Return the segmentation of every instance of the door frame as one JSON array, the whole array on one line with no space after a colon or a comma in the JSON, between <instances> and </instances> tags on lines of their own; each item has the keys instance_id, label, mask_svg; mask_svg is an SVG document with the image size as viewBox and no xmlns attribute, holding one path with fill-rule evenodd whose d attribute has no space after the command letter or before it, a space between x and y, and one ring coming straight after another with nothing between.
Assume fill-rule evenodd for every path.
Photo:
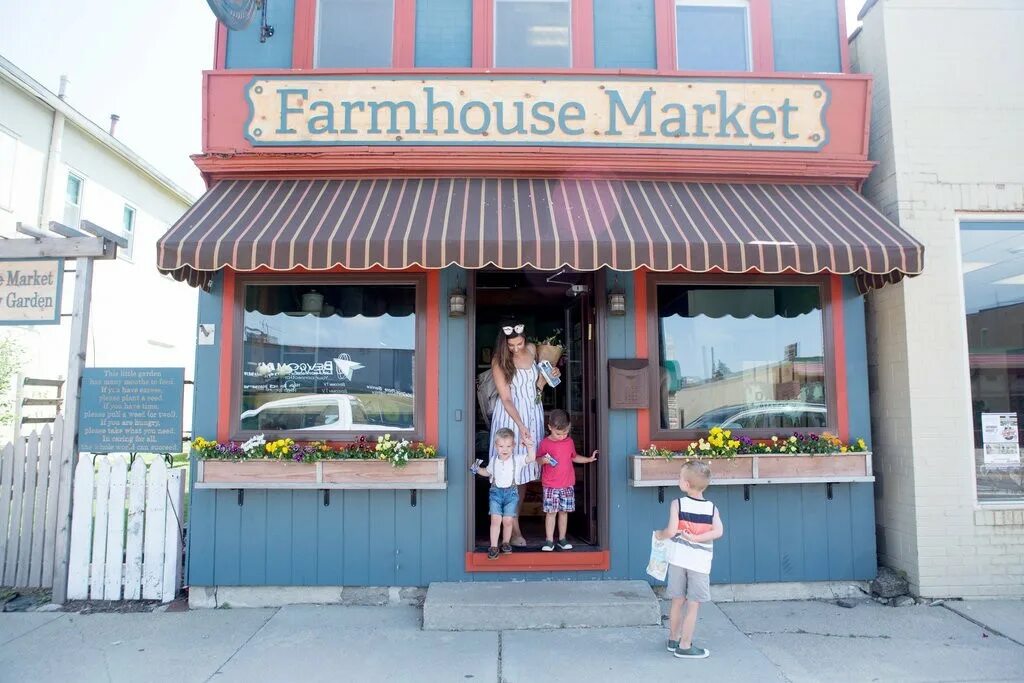
<instances>
[{"instance_id":1,"label":"door frame","mask_svg":"<svg viewBox=\"0 0 1024 683\"><path fill-rule=\"evenodd\" d=\"M593 275L594 332L597 336L594 345L596 376L595 383L597 444L601 454L595 465L599 467L597 492L598 498L598 534L599 544L596 550L546 553L542 552L524 552L501 556L498 561L486 560L486 552L475 552L475 480L469 477L463 491L465 513L463 543L466 572L550 572L573 571L608 571L610 567L610 492L608 452L608 410L606 316L607 312L607 279L604 270L590 271ZM467 350L474 351L466 354L465 364L466 378L466 396L463 408L464 442L467 448L475 448L477 403L476 398L476 330L477 326L476 303L477 270L463 270L466 286L466 298Z\"/></svg>"}]
</instances>

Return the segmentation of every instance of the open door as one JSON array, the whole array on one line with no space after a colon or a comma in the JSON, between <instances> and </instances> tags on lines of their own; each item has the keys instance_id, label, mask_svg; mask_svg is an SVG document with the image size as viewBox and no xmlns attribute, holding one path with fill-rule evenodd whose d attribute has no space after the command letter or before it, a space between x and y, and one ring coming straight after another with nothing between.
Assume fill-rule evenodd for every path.
<instances>
[{"instance_id":1,"label":"open door","mask_svg":"<svg viewBox=\"0 0 1024 683\"><path fill-rule=\"evenodd\" d=\"M595 313L593 305L592 292L588 286L587 291L577 294L565 309L566 361L563 377L566 382L566 408L573 426L571 435L580 454L587 455L597 448L598 440L597 434L598 422L596 392L596 368ZM598 465L594 464L576 465L576 513L569 515L569 533L592 545L598 545Z\"/></svg>"}]
</instances>

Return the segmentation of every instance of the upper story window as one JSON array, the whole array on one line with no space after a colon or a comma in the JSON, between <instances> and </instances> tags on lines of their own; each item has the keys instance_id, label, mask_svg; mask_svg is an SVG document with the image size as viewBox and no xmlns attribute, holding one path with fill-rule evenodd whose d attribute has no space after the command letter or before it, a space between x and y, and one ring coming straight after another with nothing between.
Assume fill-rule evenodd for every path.
<instances>
[{"instance_id":1,"label":"upper story window","mask_svg":"<svg viewBox=\"0 0 1024 683\"><path fill-rule=\"evenodd\" d=\"M363 68L388 67L392 66L394 17L394 0L319 0L317 20L316 55L315 65L319 68Z\"/></svg>"},{"instance_id":2,"label":"upper story window","mask_svg":"<svg viewBox=\"0 0 1024 683\"><path fill-rule=\"evenodd\" d=\"M84 179L70 171L67 178L64 209L62 221L64 225L74 228L79 226L81 215L81 207L84 184Z\"/></svg>"},{"instance_id":3,"label":"upper story window","mask_svg":"<svg viewBox=\"0 0 1024 683\"><path fill-rule=\"evenodd\" d=\"M0 129L0 209L12 210L13 188L14 183L17 146L16 138Z\"/></svg>"},{"instance_id":4,"label":"upper story window","mask_svg":"<svg viewBox=\"0 0 1024 683\"><path fill-rule=\"evenodd\" d=\"M127 247L120 251L125 259L131 259L133 254L134 240L134 234L136 215L136 209L126 204L123 208L122 229L122 235L126 237L127 241Z\"/></svg>"},{"instance_id":5,"label":"upper story window","mask_svg":"<svg viewBox=\"0 0 1024 683\"><path fill-rule=\"evenodd\" d=\"M747 0L676 0L676 43L677 69L689 71L751 71L751 40L749 4Z\"/></svg>"},{"instance_id":6,"label":"upper story window","mask_svg":"<svg viewBox=\"0 0 1024 683\"><path fill-rule=\"evenodd\" d=\"M571 66L571 32L570 28L571 6L570 0L495 0L494 24L494 67L553 68L566 68Z\"/></svg>"}]
</instances>

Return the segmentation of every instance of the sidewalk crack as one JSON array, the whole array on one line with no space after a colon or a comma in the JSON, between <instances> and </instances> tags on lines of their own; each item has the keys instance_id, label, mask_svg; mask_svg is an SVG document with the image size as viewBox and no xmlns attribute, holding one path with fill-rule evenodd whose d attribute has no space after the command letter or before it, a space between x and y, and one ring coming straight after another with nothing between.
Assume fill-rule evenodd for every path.
<instances>
[{"instance_id":1,"label":"sidewalk crack","mask_svg":"<svg viewBox=\"0 0 1024 683\"><path fill-rule=\"evenodd\" d=\"M994 629L988 625L980 621L951 608L947 605L943 604L942 607L956 615L984 629L988 632L1008 640L1020 646L1024 646L1024 642L1019 641L1014 638Z\"/></svg>"},{"instance_id":2,"label":"sidewalk crack","mask_svg":"<svg viewBox=\"0 0 1024 683\"><path fill-rule=\"evenodd\" d=\"M726 611L717 605L714 605L718 610L735 629L747 639L749 645L758 652L769 662L775 667L776 671L780 678L788 683L792 683L792 679L788 677L780 664L776 662L758 647L758 646L750 637L751 634L744 632Z\"/></svg>"},{"instance_id":3,"label":"sidewalk crack","mask_svg":"<svg viewBox=\"0 0 1024 683\"><path fill-rule=\"evenodd\" d=\"M498 683L505 683L503 676L503 664L502 660L503 654L503 632L499 631L498 636L497 670L497 679Z\"/></svg>"},{"instance_id":4,"label":"sidewalk crack","mask_svg":"<svg viewBox=\"0 0 1024 683\"><path fill-rule=\"evenodd\" d=\"M275 609L260 626L242 643L239 646L205 681L208 683L217 675L221 673L224 667L228 665L233 658L259 633L262 631L273 617L277 615L280 610L279 607Z\"/></svg>"},{"instance_id":5,"label":"sidewalk crack","mask_svg":"<svg viewBox=\"0 0 1024 683\"><path fill-rule=\"evenodd\" d=\"M891 639L890 635L847 634L809 631L804 629L797 629L793 630L765 631L754 631L744 632L746 636L757 635L767 635L771 636L778 635L811 635L824 637L828 637L852 639Z\"/></svg>"},{"instance_id":6,"label":"sidewalk crack","mask_svg":"<svg viewBox=\"0 0 1024 683\"><path fill-rule=\"evenodd\" d=\"M5 646L40 629L61 619L66 617L68 614L59 614L54 616L54 618L36 626L25 632L0 643L0 647Z\"/></svg>"}]
</instances>

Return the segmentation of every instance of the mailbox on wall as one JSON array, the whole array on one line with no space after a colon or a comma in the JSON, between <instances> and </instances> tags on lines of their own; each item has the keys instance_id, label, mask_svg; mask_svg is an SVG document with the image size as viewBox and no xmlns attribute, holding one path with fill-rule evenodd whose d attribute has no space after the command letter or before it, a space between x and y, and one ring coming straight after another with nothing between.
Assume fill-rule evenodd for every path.
<instances>
[{"instance_id":1,"label":"mailbox on wall","mask_svg":"<svg viewBox=\"0 0 1024 683\"><path fill-rule=\"evenodd\" d=\"M649 407L649 382L648 359L609 359L609 393L610 409L645 409Z\"/></svg>"}]
</instances>

